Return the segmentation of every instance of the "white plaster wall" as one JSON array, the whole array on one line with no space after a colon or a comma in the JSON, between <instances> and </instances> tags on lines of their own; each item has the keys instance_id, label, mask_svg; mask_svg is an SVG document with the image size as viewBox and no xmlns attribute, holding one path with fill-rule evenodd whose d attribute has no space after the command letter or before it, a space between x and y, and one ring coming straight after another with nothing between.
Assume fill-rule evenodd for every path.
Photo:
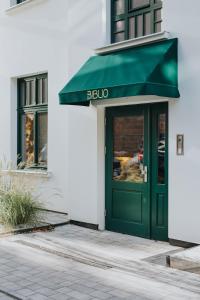
<instances>
[{"instance_id":1,"label":"white plaster wall","mask_svg":"<svg viewBox=\"0 0 200 300\"><path fill-rule=\"evenodd\" d=\"M0 100L1 104L0 117L0 158L4 153L8 159L16 160L16 143L16 78L38 72L48 72L49 80L49 121L48 128L49 140L48 167L53 176L47 181L43 198L48 208L68 212L72 219L92 223L99 223L102 230L104 226L104 134L104 107L96 109L93 105L89 108L60 106L58 102L58 92L75 73L89 56L93 54L93 49L108 44L110 35L109 0L33 0L17 9L6 13L11 0L0 0ZM200 6L200 0L189 1L185 0L164 0L163 17L163 28L179 39L179 85L181 97L177 102L170 102L169 109L169 234L170 238L200 243L200 222L199 213L200 209L199 188L200 151L199 124L200 107L199 94L199 68L200 39L198 10ZM185 137L185 155L181 157L176 156L176 137L177 133L183 133ZM59 191L59 195L55 196L55 191Z\"/></svg>"},{"instance_id":2,"label":"white plaster wall","mask_svg":"<svg viewBox=\"0 0 200 300\"><path fill-rule=\"evenodd\" d=\"M16 160L17 146L16 93L17 89L16 78L39 72L48 72L49 103L48 108L48 169L52 175L45 185L42 197L46 204L47 208L69 213L72 219L93 223L97 223L97 178L96 169L97 159L96 108L83 108L64 106L60 106L58 100L58 93L65 84L88 58L93 54L93 49L106 44L106 0L38 0L30 1L11 11L5 11L10 5L10 0L0 0L0 100L1 104L0 117L0 158L4 153L8 159Z\"/></svg>"},{"instance_id":3,"label":"white plaster wall","mask_svg":"<svg viewBox=\"0 0 200 300\"><path fill-rule=\"evenodd\" d=\"M200 1L198 0L189 1L185 0L164 0L164 6L163 10L164 18L164 28L179 39L179 86L181 97L179 101L169 104L169 237L173 239L177 239L190 242L200 243L200 219L199 215L200 209L200 194L199 190L200 170L200 103L199 95L200 79L199 73L200 67L200 21L199 17ZM185 142L185 151L184 156L176 156L176 134L184 134Z\"/></svg>"}]
</instances>

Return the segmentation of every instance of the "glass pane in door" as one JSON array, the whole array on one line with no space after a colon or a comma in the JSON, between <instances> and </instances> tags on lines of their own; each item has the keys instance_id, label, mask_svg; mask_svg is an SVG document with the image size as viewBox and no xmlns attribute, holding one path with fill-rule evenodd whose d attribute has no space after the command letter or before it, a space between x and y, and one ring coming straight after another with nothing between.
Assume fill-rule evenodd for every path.
<instances>
[{"instance_id":1,"label":"glass pane in door","mask_svg":"<svg viewBox=\"0 0 200 300\"><path fill-rule=\"evenodd\" d=\"M158 145L157 149L158 155L158 184L164 184L165 182L165 155L166 151L165 147L166 143L166 114L159 114L158 117Z\"/></svg>"},{"instance_id":2,"label":"glass pane in door","mask_svg":"<svg viewBox=\"0 0 200 300\"><path fill-rule=\"evenodd\" d=\"M143 156L144 148L143 150L144 140L144 118L143 114L138 116L133 116L115 117L113 120L113 134L114 138L113 161L113 180L122 181L132 182L137 183L144 183L143 168Z\"/></svg>"}]
</instances>

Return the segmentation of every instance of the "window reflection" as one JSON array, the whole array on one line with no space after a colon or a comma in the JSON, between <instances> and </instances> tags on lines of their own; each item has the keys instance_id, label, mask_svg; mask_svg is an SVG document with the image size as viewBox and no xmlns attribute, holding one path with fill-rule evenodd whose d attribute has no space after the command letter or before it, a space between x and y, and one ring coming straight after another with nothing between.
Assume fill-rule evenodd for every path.
<instances>
[{"instance_id":1,"label":"window reflection","mask_svg":"<svg viewBox=\"0 0 200 300\"><path fill-rule=\"evenodd\" d=\"M132 0L131 3L131 9L137 9L146 5L149 5L150 4L150 0Z\"/></svg>"},{"instance_id":2,"label":"window reflection","mask_svg":"<svg viewBox=\"0 0 200 300\"><path fill-rule=\"evenodd\" d=\"M144 35L148 35L151 34L151 15L150 13L146 13L144 16Z\"/></svg>"},{"instance_id":3,"label":"window reflection","mask_svg":"<svg viewBox=\"0 0 200 300\"><path fill-rule=\"evenodd\" d=\"M135 38L136 34L135 29L135 17L131 17L129 20L129 38Z\"/></svg>"},{"instance_id":4,"label":"window reflection","mask_svg":"<svg viewBox=\"0 0 200 300\"><path fill-rule=\"evenodd\" d=\"M43 165L47 165L47 113L41 113L39 114L38 115L38 162L40 166Z\"/></svg>"},{"instance_id":5,"label":"window reflection","mask_svg":"<svg viewBox=\"0 0 200 300\"><path fill-rule=\"evenodd\" d=\"M144 130L144 116L131 116L129 117L118 117L114 118L113 128L114 132L113 172L113 180L128 181L138 183L143 183L143 152Z\"/></svg>"},{"instance_id":6,"label":"window reflection","mask_svg":"<svg viewBox=\"0 0 200 300\"><path fill-rule=\"evenodd\" d=\"M115 9L116 15L120 15L124 13L125 9L125 0L115 0Z\"/></svg>"},{"instance_id":7,"label":"window reflection","mask_svg":"<svg viewBox=\"0 0 200 300\"><path fill-rule=\"evenodd\" d=\"M138 15L137 18L137 37L143 36L143 22L144 24L143 19L143 15Z\"/></svg>"},{"instance_id":8,"label":"window reflection","mask_svg":"<svg viewBox=\"0 0 200 300\"><path fill-rule=\"evenodd\" d=\"M123 41L125 37L125 33L123 32L119 32L121 33L116 33L115 36L115 41L116 43L119 42Z\"/></svg>"},{"instance_id":9,"label":"window reflection","mask_svg":"<svg viewBox=\"0 0 200 300\"><path fill-rule=\"evenodd\" d=\"M34 162L34 114L28 113L24 115L23 120L23 138L22 140L24 148L23 153L23 161L25 161L27 165L32 165Z\"/></svg>"}]
</instances>

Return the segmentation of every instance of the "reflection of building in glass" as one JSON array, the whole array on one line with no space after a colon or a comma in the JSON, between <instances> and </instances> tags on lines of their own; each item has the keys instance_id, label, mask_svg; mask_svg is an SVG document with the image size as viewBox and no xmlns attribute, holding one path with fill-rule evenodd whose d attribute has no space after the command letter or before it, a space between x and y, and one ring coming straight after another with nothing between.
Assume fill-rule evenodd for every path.
<instances>
[{"instance_id":1,"label":"reflection of building in glass","mask_svg":"<svg viewBox=\"0 0 200 300\"><path fill-rule=\"evenodd\" d=\"M39 154L39 161L42 163L47 161L47 144L45 144L41 150Z\"/></svg>"},{"instance_id":2,"label":"reflection of building in glass","mask_svg":"<svg viewBox=\"0 0 200 300\"><path fill-rule=\"evenodd\" d=\"M34 161L34 128L33 130L34 122L34 118L33 114L26 114L25 119L25 136L26 142L25 140L25 145L26 161L28 165L32 164Z\"/></svg>"},{"instance_id":3,"label":"reflection of building in glass","mask_svg":"<svg viewBox=\"0 0 200 300\"><path fill-rule=\"evenodd\" d=\"M143 151L144 129L144 120L143 116L130 116L125 117L118 117L114 119L114 148L113 171L113 176L115 180L138 182L138 183L143 182Z\"/></svg>"}]
</instances>

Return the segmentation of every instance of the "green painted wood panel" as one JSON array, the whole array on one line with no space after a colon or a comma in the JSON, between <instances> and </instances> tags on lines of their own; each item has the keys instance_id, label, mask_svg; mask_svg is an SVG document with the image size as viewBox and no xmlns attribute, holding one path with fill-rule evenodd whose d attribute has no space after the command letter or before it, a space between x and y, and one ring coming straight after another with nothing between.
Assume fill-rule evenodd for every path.
<instances>
[{"instance_id":1,"label":"green painted wood panel","mask_svg":"<svg viewBox=\"0 0 200 300\"><path fill-rule=\"evenodd\" d=\"M130 107L108 108L106 111L107 126L106 127L106 185L106 228L109 230L131 234L143 237L150 238L150 200L149 196L150 192L150 186L149 182L145 183L139 183L128 181L118 181L113 179L113 151L114 145L113 130L113 126L115 118L119 117L138 116L142 116L144 120L144 126L143 130L144 136L144 144L143 163L149 168L149 159L149 111L148 106L128 106Z\"/></svg>"},{"instance_id":2,"label":"green painted wood panel","mask_svg":"<svg viewBox=\"0 0 200 300\"><path fill-rule=\"evenodd\" d=\"M142 193L137 191L129 190L126 191L122 190L113 190L112 201L112 218L113 218L125 221L137 223L141 224L142 222L142 206L143 206L142 202L143 200Z\"/></svg>"},{"instance_id":3,"label":"green painted wood panel","mask_svg":"<svg viewBox=\"0 0 200 300\"><path fill-rule=\"evenodd\" d=\"M157 194L156 197L156 226L163 226L164 224L164 219L165 209L164 211L165 205L164 206L165 201L165 197L164 194Z\"/></svg>"},{"instance_id":4,"label":"green painted wood panel","mask_svg":"<svg viewBox=\"0 0 200 300\"><path fill-rule=\"evenodd\" d=\"M152 131L151 146L151 209L151 235L152 239L166 241L168 240L168 103L159 103L151 106ZM159 127L158 125L160 116L165 116L165 137L159 138ZM160 171L159 168L159 157L161 161L162 167L164 167L164 173ZM159 147L165 149L159 153ZM162 140L163 145L158 141ZM161 174L159 177L159 170Z\"/></svg>"},{"instance_id":5,"label":"green painted wood panel","mask_svg":"<svg viewBox=\"0 0 200 300\"><path fill-rule=\"evenodd\" d=\"M106 229L152 239L166 241L168 238L168 105L165 103L155 104L137 105L131 106L110 108L106 109L106 170L106 221ZM143 166L147 166L148 170L148 181L139 183L128 181L127 179L121 180L117 180L113 179L113 150L115 146L114 135L114 118L127 117L131 116L143 116L144 122L144 141ZM158 120L160 115L165 118L165 136L159 131L163 122L158 127ZM128 124L122 126L129 132ZM129 117L125 121L130 122ZM130 136L130 140L134 138ZM137 132L137 125L135 129Z\"/></svg>"}]
</instances>

